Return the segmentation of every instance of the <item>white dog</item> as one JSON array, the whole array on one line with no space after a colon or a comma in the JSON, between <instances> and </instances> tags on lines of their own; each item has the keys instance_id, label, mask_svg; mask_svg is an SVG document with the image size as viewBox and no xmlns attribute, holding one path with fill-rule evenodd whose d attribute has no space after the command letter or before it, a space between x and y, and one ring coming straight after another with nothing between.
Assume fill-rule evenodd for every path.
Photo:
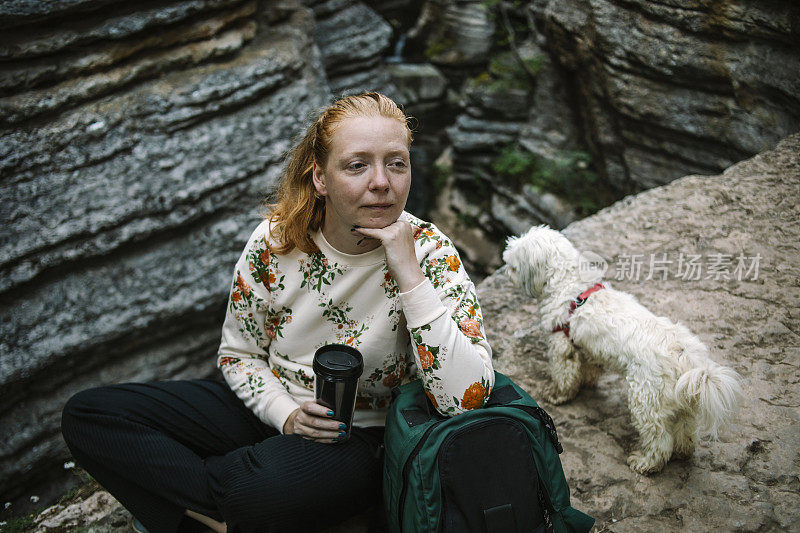
<instances>
[{"instance_id":1,"label":"white dog","mask_svg":"<svg viewBox=\"0 0 800 533\"><path fill-rule=\"evenodd\" d=\"M687 457L693 456L699 427L713 437L734 412L741 395L740 377L734 370L716 363L709 358L707 347L683 325L654 315L629 294L612 289L609 283L595 284L582 281L579 275L579 253L561 233L544 226L532 227L523 237L509 237L503 256L505 273L530 296L539 299L543 326L548 335L548 355L553 383L548 399L551 403L560 404L575 398L582 384L594 384L599 376L601 366L608 366L622 373L629 384L628 403L634 425L640 436L641 451L636 451L627 459L631 469L642 474L660 471L673 455Z\"/></svg>"}]
</instances>

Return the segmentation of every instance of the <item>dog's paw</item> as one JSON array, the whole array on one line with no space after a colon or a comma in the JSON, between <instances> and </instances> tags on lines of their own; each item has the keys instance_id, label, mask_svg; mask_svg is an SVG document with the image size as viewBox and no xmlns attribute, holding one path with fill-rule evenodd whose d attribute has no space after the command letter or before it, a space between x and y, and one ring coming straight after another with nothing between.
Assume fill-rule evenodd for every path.
<instances>
[{"instance_id":1,"label":"dog's paw","mask_svg":"<svg viewBox=\"0 0 800 533\"><path fill-rule=\"evenodd\" d=\"M657 473L663 469L665 462L653 457L646 455L639 451L635 451L628 457L627 462L628 466L634 471L640 474L645 475Z\"/></svg>"},{"instance_id":2,"label":"dog's paw","mask_svg":"<svg viewBox=\"0 0 800 533\"><path fill-rule=\"evenodd\" d=\"M548 394L545 398L547 402L553 405L560 405L568 402L573 399L573 396L568 395L564 394Z\"/></svg>"},{"instance_id":3,"label":"dog's paw","mask_svg":"<svg viewBox=\"0 0 800 533\"><path fill-rule=\"evenodd\" d=\"M560 405L568 402L577 396L577 391L571 392L564 392L554 385L552 384L544 389L544 399L549 403L553 405Z\"/></svg>"}]
</instances>

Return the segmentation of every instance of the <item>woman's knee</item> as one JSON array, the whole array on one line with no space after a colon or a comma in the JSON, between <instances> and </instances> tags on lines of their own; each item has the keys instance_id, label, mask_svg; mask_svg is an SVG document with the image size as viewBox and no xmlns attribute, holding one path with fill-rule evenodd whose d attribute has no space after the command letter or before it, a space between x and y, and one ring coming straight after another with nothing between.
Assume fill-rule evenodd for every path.
<instances>
[{"instance_id":1,"label":"woman's knee","mask_svg":"<svg viewBox=\"0 0 800 533\"><path fill-rule=\"evenodd\" d=\"M62 409L61 424L62 433L64 434L65 439L71 434L76 425L80 423L82 413L86 411L88 406L92 405L93 393L93 389L81 391L72 395L67 401Z\"/></svg>"},{"instance_id":2,"label":"woman's knee","mask_svg":"<svg viewBox=\"0 0 800 533\"><path fill-rule=\"evenodd\" d=\"M268 523L276 532L297 527L297 517L302 515L304 527L312 530L348 517L378 502L382 470L379 461L373 459L375 453L356 442L349 443L351 450L345 451L345 445L338 446L307 441L295 436L278 436L253 446L240 448L225 455L206 458L205 465L210 489L228 525L235 524L243 531L265 531Z\"/></svg>"},{"instance_id":3,"label":"woman's knee","mask_svg":"<svg viewBox=\"0 0 800 533\"><path fill-rule=\"evenodd\" d=\"M62 410L61 429L65 441L69 444L88 426L94 423L94 419L96 414L111 414L107 395L105 391L106 387L98 387L84 390L76 393L68 399Z\"/></svg>"}]
</instances>

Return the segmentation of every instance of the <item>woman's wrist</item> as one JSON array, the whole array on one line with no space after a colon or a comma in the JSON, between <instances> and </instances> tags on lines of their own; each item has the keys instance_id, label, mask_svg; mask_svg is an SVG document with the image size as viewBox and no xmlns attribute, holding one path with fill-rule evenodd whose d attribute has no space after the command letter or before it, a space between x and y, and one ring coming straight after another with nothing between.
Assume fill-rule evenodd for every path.
<instances>
[{"instance_id":1,"label":"woman's wrist","mask_svg":"<svg viewBox=\"0 0 800 533\"><path fill-rule=\"evenodd\" d=\"M407 268L402 270L395 275L395 280L400 292L407 292L415 288L426 279L424 274L418 264L414 263Z\"/></svg>"}]
</instances>

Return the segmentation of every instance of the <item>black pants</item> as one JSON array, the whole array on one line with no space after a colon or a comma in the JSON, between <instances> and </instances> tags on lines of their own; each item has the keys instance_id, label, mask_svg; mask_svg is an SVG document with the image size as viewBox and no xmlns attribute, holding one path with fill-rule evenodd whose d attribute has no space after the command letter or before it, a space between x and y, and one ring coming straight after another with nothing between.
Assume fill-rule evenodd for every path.
<instances>
[{"instance_id":1,"label":"black pants","mask_svg":"<svg viewBox=\"0 0 800 533\"><path fill-rule=\"evenodd\" d=\"M261 422L224 382L208 380L121 384L85 390L72 396L63 410L62 434L75 460L152 532L190 531L199 524L183 515L186 508L228 524L228 532L273 531L311 531L330 526L372 508L376 522L381 523L382 459L379 448L383 441L384 427L352 428L350 439L340 444L319 443L294 435L281 435L276 429Z\"/></svg>"}]
</instances>

